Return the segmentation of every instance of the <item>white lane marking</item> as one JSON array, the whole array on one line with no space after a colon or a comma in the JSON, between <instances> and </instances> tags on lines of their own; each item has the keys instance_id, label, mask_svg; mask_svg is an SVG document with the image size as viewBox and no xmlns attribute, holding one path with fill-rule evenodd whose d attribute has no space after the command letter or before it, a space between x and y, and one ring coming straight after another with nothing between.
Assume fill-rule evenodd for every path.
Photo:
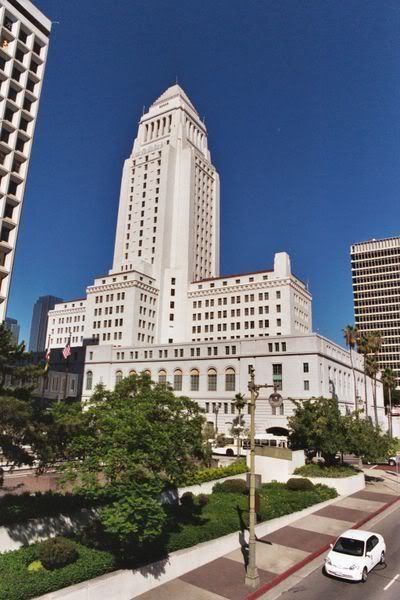
<instances>
[{"instance_id":1,"label":"white lane marking","mask_svg":"<svg viewBox=\"0 0 400 600\"><path fill-rule=\"evenodd\" d=\"M390 588L400 576L400 574L398 574L382 589L385 591Z\"/></svg>"}]
</instances>

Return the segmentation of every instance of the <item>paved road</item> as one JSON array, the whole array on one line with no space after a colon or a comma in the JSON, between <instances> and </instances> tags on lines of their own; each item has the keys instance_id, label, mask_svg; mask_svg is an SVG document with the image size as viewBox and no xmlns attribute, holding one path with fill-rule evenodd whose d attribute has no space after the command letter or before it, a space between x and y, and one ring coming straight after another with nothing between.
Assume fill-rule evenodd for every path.
<instances>
[{"instance_id":1,"label":"paved road","mask_svg":"<svg viewBox=\"0 0 400 600\"><path fill-rule=\"evenodd\" d=\"M348 582L327 577L322 574L321 566L308 576L295 585L288 591L279 596L279 600L371 600L399 600L400 596L400 537L399 533L400 513L400 506L370 529L384 535L387 547L387 564L375 568L369 575L368 580L365 584Z\"/></svg>"}]
</instances>

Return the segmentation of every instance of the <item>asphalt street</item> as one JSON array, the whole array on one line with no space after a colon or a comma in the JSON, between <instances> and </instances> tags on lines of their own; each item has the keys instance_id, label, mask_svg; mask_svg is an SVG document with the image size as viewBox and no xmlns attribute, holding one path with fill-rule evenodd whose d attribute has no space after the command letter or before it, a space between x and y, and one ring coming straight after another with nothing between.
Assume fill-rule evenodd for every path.
<instances>
[{"instance_id":1,"label":"asphalt street","mask_svg":"<svg viewBox=\"0 0 400 600\"><path fill-rule=\"evenodd\" d=\"M379 565L370 573L366 584L343 581L325 576L322 572L322 560L316 570L279 596L279 600L373 600L399 600L400 596L400 537L399 533L400 517L400 505L372 527L366 524L365 529L380 533L384 536L387 548L386 559L387 565Z\"/></svg>"}]
</instances>

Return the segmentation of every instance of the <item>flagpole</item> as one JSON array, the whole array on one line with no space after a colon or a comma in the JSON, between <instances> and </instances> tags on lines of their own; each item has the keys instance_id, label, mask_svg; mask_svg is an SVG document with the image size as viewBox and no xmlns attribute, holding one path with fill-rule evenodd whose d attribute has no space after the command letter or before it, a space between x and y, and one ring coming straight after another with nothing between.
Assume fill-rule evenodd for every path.
<instances>
[{"instance_id":1,"label":"flagpole","mask_svg":"<svg viewBox=\"0 0 400 600\"><path fill-rule=\"evenodd\" d=\"M70 340L71 338L70 337L67 343L67 346L69 350L69 351L66 358L65 371L65 377L64 396L64 401L66 400L67 392L67 384L69 368L69 357L71 352L70 351Z\"/></svg>"},{"instance_id":2,"label":"flagpole","mask_svg":"<svg viewBox=\"0 0 400 600\"><path fill-rule=\"evenodd\" d=\"M48 380L48 376L50 357L50 335L49 333L47 347L45 351L46 352L45 357L45 371L43 380L42 397L42 409L44 406L46 383Z\"/></svg>"}]
</instances>

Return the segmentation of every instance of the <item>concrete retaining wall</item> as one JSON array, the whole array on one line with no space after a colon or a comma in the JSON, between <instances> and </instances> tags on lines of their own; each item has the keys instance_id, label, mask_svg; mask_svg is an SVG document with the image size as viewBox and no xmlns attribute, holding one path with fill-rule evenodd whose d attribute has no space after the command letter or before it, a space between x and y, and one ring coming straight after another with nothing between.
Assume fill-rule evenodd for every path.
<instances>
[{"instance_id":1,"label":"concrete retaining wall","mask_svg":"<svg viewBox=\"0 0 400 600\"><path fill-rule=\"evenodd\" d=\"M322 477L324 478L310 477L304 476L315 484L323 484L335 489L340 496L347 496L357 492L365 488L365 478L363 472L354 476L347 477L341 478L330 478ZM304 477L296 475L293 477Z\"/></svg>"}]
</instances>

